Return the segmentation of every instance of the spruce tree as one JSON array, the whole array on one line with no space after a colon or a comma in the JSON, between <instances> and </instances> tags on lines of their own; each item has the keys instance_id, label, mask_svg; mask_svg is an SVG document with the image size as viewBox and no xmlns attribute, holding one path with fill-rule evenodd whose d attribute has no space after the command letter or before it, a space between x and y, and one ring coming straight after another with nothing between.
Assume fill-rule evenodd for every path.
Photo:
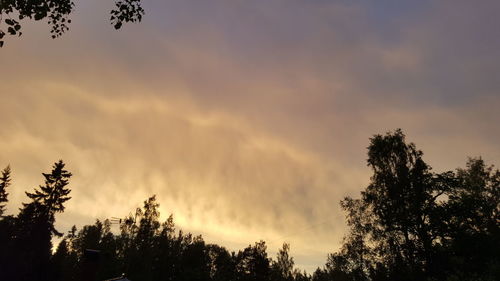
<instances>
[{"instance_id":1,"label":"spruce tree","mask_svg":"<svg viewBox=\"0 0 500 281\"><path fill-rule=\"evenodd\" d=\"M5 210L5 204L8 200L7 198L8 194L5 189L10 185L11 180L10 175L11 171L10 166L8 166L1 172L0 181L0 217L2 216Z\"/></svg>"},{"instance_id":2,"label":"spruce tree","mask_svg":"<svg viewBox=\"0 0 500 281\"><path fill-rule=\"evenodd\" d=\"M48 280L49 276L48 267L51 254L53 235L59 236L63 235L57 231L54 226L56 213L63 212L65 208L64 203L70 199L69 194L71 190L67 186L70 178L72 174L64 169L65 165L61 159L54 164L51 173L43 173L45 180L44 185L40 185L33 193L26 192L26 194L32 201L28 203L23 203L23 207L18 216L19 227L17 229L16 242L20 258L17 264L20 273L23 275L20 279L29 280Z\"/></svg>"},{"instance_id":3,"label":"spruce tree","mask_svg":"<svg viewBox=\"0 0 500 281\"><path fill-rule=\"evenodd\" d=\"M63 212L65 208L63 204L72 198L68 196L71 190L66 187L72 174L64 169L65 165L62 160L60 160L54 164L53 169L51 173L42 173L45 179L45 184L39 186L39 189L35 189L33 193L26 192L26 194L32 201L31 203L23 204L26 207L31 204L35 205L37 207L37 211L36 215L50 224L50 228L51 232L59 236L62 235L54 229L53 225L55 221L55 214L59 212Z\"/></svg>"}]
</instances>

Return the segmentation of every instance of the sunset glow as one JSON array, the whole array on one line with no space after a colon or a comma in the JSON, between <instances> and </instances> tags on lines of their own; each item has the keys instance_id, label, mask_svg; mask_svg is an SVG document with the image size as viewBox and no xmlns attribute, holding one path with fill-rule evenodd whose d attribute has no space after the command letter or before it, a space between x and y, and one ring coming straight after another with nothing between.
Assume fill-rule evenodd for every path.
<instances>
[{"instance_id":1,"label":"sunset glow","mask_svg":"<svg viewBox=\"0 0 500 281\"><path fill-rule=\"evenodd\" d=\"M53 162L62 158L73 175L70 185L72 192L64 213L57 216L56 227L66 233L72 225L80 226L113 217L124 217L154 193L158 197L162 222L172 213L177 227L234 250L264 239L272 256L287 241L297 266L310 272L324 264L327 254L337 250L346 231L345 218L338 203L344 196L356 196L369 184L371 172L366 165L366 149L373 134L403 128L408 138L424 151L424 158L437 172L464 166L468 156L484 156L486 163L500 165L500 86L499 1L391 1L305 1L291 0L205 1L181 0L144 2L145 16L141 23L126 25L117 32L108 23L110 3L92 0L77 1L70 30L60 38L52 40L45 24L26 23L22 37L10 39L0 51L0 168L11 165L13 177L7 212L14 215L26 200L25 192L43 183L40 172L47 171Z\"/></svg>"}]
</instances>

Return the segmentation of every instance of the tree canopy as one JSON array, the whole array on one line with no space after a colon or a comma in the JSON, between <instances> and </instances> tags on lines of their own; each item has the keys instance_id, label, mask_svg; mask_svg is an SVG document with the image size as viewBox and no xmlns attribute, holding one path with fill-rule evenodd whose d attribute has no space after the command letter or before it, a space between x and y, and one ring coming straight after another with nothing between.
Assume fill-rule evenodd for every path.
<instances>
[{"instance_id":1,"label":"tree canopy","mask_svg":"<svg viewBox=\"0 0 500 281\"><path fill-rule=\"evenodd\" d=\"M382 135L377 135L370 139L368 150L368 165L373 171L371 182L358 199L347 197L340 204L347 214L347 223L350 229L339 252L329 255L325 270L319 270L317 276L324 276L317 280L499 280L500 276L500 234L499 230L500 222L500 172L491 166L487 166L481 158L469 158L465 169L435 173L423 159L423 153L412 143L407 143L401 129Z\"/></svg>"},{"instance_id":2,"label":"tree canopy","mask_svg":"<svg viewBox=\"0 0 500 281\"><path fill-rule=\"evenodd\" d=\"M159 204L155 196L146 199L142 205L124 218L112 221L104 219L78 229L75 225L63 236L54 227L56 213L63 212L70 193L68 186L71 173L65 170L65 165L61 160L55 163L50 173L43 173L44 183L32 192L27 192L28 203L24 203L18 215L3 216L0 220L0 280L105 280L125 273L130 280L243 281L394 281L404 280L485 281L500 281L500 171L486 164L482 158L469 158L464 168L437 173L423 160L423 152L417 149L415 144L408 143L401 129L370 138L367 163L372 171L370 184L361 192L359 198L346 197L341 202L349 229L339 250L327 256L326 264L310 275L297 269L288 244L284 242L275 259L268 255L266 241L259 241L239 251L231 251L220 245L206 243L202 237L176 229L172 214L164 222L160 221ZM0 177L0 205L8 201L6 189L10 183L10 167L6 167ZM60 235L63 239L52 253L52 238ZM112 231L113 223L119 227Z\"/></svg>"}]
</instances>

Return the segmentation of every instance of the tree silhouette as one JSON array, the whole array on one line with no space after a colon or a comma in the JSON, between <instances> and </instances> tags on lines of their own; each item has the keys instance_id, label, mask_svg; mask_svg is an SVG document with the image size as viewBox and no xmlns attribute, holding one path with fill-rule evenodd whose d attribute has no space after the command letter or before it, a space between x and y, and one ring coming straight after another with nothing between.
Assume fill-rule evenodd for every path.
<instances>
[{"instance_id":1,"label":"tree silhouette","mask_svg":"<svg viewBox=\"0 0 500 281\"><path fill-rule=\"evenodd\" d=\"M429 266L431 246L433 238L429 224L429 218L435 206L434 185L432 175L428 166L422 159L423 153L415 148L414 143L406 144L404 135L400 129L394 133L383 136L378 135L370 140L368 165L373 169L372 182L362 194L362 200L374 214L374 235L383 235L383 239L376 239L381 242L377 251L380 253L389 250L389 256L397 271L404 269L404 273L418 279L420 275L422 266ZM401 276L403 272L397 272Z\"/></svg>"},{"instance_id":2,"label":"tree silhouette","mask_svg":"<svg viewBox=\"0 0 500 281\"><path fill-rule=\"evenodd\" d=\"M46 20L51 28L52 39L60 36L69 29L69 24L71 23L70 14L73 12L75 4L73 0L0 0L0 48L5 44L3 39L6 34L22 36L21 25L21 21L28 19L37 21ZM115 9L111 10L110 15L110 20L115 29L120 29L124 22L137 22L141 21L144 14L144 10L141 5L141 0L115 0ZM1 23L5 23L6 29L2 28Z\"/></svg>"},{"instance_id":3,"label":"tree silhouette","mask_svg":"<svg viewBox=\"0 0 500 281\"><path fill-rule=\"evenodd\" d=\"M487 166L481 158L470 158L467 163L465 169L458 169L455 174L457 184L445 194L450 199L445 202L443 209L446 216L443 221L445 222L442 226L442 245L437 249L436 258L439 264L434 270L438 275L446 272L449 279L470 280L500 280L500 259L498 255L500 248L500 171L494 170L494 166Z\"/></svg>"},{"instance_id":4,"label":"tree silhouette","mask_svg":"<svg viewBox=\"0 0 500 281\"><path fill-rule=\"evenodd\" d=\"M272 280L279 281L294 281L294 262L293 258L289 256L290 245L288 243L284 243L281 249L279 249L276 260L272 262L271 266L272 270Z\"/></svg>"},{"instance_id":5,"label":"tree silhouette","mask_svg":"<svg viewBox=\"0 0 500 281\"><path fill-rule=\"evenodd\" d=\"M368 164L373 172L369 186L361 193L361 199L345 198L340 204L347 213L347 223L350 229L339 252L330 255L324 270L319 269L312 279L319 280L497 280L500 276L498 255L494 254L500 250L499 239L499 172L487 167L481 159L470 159L466 169L459 169L455 172L433 173L429 165L422 160L423 153L412 143L407 143L401 129L382 135L377 135L370 139L368 150Z\"/></svg>"},{"instance_id":6,"label":"tree silhouette","mask_svg":"<svg viewBox=\"0 0 500 281\"><path fill-rule=\"evenodd\" d=\"M44 174L45 183L27 195L32 201L24 204L17 216L4 216L0 218L0 280L51 280L58 281L105 280L125 273L130 280L209 281L388 281L394 280L451 281L466 280L495 281L500 279L500 172L479 158L469 158L465 167L437 174L423 159L423 153L412 143L408 143L401 129L370 138L368 150L368 165L373 172L370 183L361 193L359 198L346 197L341 203L349 229L339 250L328 255L325 266L316 270L312 276L295 269L289 244L283 244L275 259L269 258L264 240L235 253L215 244L206 244L202 237L176 230L172 214L163 224L159 222L159 205L154 195L146 200L143 205L124 219L119 220L119 233L111 232L112 223L108 220L96 220L94 224L84 226L79 230L74 226L64 237L53 254L51 250L53 237L61 234L54 228L55 215L63 211L70 192L67 186L71 173L65 170L63 161L55 163L51 173ZM5 189L10 182L10 168L5 168L0 178L1 198L7 199ZM89 267L88 252L95 254L94 265Z\"/></svg>"},{"instance_id":7,"label":"tree silhouette","mask_svg":"<svg viewBox=\"0 0 500 281\"><path fill-rule=\"evenodd\" d=\"M51 258L51 271L50 276L52 281L72 280L76 280L75 276L75 272L79 272L79 269L77 268L78 260L76 253L72 248L71 238L64 238L59 244L54 254Z\"/></svg>"},{"instance_id":8,"label":"tree silhouette","mask_svg":"<svg viewBox=\"0 0 500 281\"><path fill-rule=\"evenodd\" d=\"M207 245L207 249L210 260L210 274L211 280L228 281L235 280L235 266L236 266L234 258L225 248L218 245L210 244L212 245Z\"/></svg>"},{"instance_id":9,"label":"tree silhouette","mask_svg":"<svg viewBox=\"0 0 500 281\"><path fill-rule=\"evenodd\" d=\"M54 226L56 213L64 211L64 204L69 198L70 189L66 187L72 174L64 169L65 165L61 160L53 165L52 173L43 173L45 180L45 184L40 186L33 193L25 192L32 201L28 203L24 203L17 219L18 224L15 243L21 254L21 258L18 262L17 266L21 268L20 272L26 280L49 280L49 262L51 255L52 244L51 240L54 235L59 236L63 235L57 231Z\"/></svg>"},{"instance_id":10,"label":"tree silhouette","mask_svg":"<svg viewBox=\"0 0 500 281\"><path fill-rule=\"evenodd\" d=\"M8 166L3 170L2 170L0 178L0 217L2 216L5 210L5 206L8 201L8 194L6 190L6 188L10 185L11 181L11 180L10 176L11 172L10 166Z\"/></svg>"},{"instance_id":11,"label":"tree silhouette","mask_svg":"<svg viewBox=\"0 0 500 281\"><path fill-rule=\"evenodd\" d=\"M237 280L248 281L263 281L270 280L270 261L267 255L266 251L267 247L264 241L259 241L253 246L249 246L242 251L239 251L236 257L236 262Z\"/></svg>"},{"instance_id":12,"label":"tree silhouette","mask_svg":"<svg viewBox=\"0 0 500 281\"><path fill-rule=\"evenodd\" d=\"M39 211L38 215L43 219L52 224L55 220L55 213L62 212L64 211L64 203L72 197L68 196L71 191L70 189L66 187L72 174L64 169L65 165L62 160L60 160L54 164L53 169L50 173L42 173L45 179L45 184L39 186L39 189L35 189L33 193L26 192L26 195L33 201L24 205L25 207L32 205ZM52 225L51 229L52 233L60 236L61 234L55 230Z\"/></svg>"},{"instance_id":13,"label":"tree silhouette","mask_svg":"<svg viewBox=\"0 0 500 281\"><path fill-rule=\"evenodd\" d=\"M156 201L156 196L153 196L144 201L143 209L137 212L136 220L138 224L135 232L131 238L132 243L130 245L128 261L130 266L128 273L131 279L153 280L151 266L154 259L155 241L155 237L159 232L160 228L159 215L158 209L159 205Z\"/></svg>"}]
</instances>

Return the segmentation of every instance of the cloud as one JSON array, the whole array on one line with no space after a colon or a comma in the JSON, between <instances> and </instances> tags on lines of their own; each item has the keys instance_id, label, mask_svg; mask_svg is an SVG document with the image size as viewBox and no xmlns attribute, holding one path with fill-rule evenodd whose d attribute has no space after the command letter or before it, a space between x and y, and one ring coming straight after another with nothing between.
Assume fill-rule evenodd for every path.
<instances>
[{"instance_id":1,"label":"cloud","mask_svg":"<svg viewBox=\"0 0 500 281\"><path fill-rule=\"evenodd\" d=\"M310 270L323 263L327 253L337 249L344 231L343 215L337 203L345 195L355 196L368 184L370 171L365 165L368 137L401 127L425 154L430 164L439 171L463 165L466 156L483 155L497 163L499 130L495 123L499 118L498 62L500 42L495 30L497 1L485 1L473 10L469 1L439 2L423 2L418 5L349 3L329 1L147 1L145 21L138 25L129 25L117 33L106 21L108 5L97 1L81 3L70 32L59 40L50 40L44 26L28 24L21 40L10 40L0 53L2 87L0 93L0 165L12 164L15 183L12 189L10 211L14 212L24 198L23 191L41 184L41 171L47 171L53 161L63 157L74 174L72 199L66 212L57 219L60 228L91 223L94 219L125 215L151 194L158 193L164 217L172 211L180 228L204 234L207 239L237 249L259 239L269 240L271 250L278 248L283 241L290 241L298 264Z\"/></svg>"},{"instance_id":2,"label":"cloud","mask_svg":"<svg viewBox=\"0 0 500 281\"><path fill-rule=\"evenodd\" d=\"M20 91L9 100L10 106L3 108L5 124L13 124L0 129L2 162L12 161L16 181L11 194L15 205L26 199L21 196L25 190L35 186L40 180L39 172L49 169L50 160L65 159L74 175L72 182L73 196L66 211L58 220L59 226L67 229L73 224L89 223L95 218L109 218L113 216L124 216L152 194L158 194L164 217L173 212L181 229L205 234L213 241L224 240L239 246L261 239L269 241L277 249L283 238L328 219L325 233L311 233L325 238L325 234L340 236L343 228L339 214L332 211L332 202L342 195L342 182L347 180L338 167L331 167L336 163L324 163L317 157L253 128L236 117L217 112L199 113L194 105L146 95L125 98L109 97L64 83L44 82L30 90ZM296 242L297 248L310 246L303 242ZM9 211L15 212L12 203Z\"/></svg>"}]
</instances>

